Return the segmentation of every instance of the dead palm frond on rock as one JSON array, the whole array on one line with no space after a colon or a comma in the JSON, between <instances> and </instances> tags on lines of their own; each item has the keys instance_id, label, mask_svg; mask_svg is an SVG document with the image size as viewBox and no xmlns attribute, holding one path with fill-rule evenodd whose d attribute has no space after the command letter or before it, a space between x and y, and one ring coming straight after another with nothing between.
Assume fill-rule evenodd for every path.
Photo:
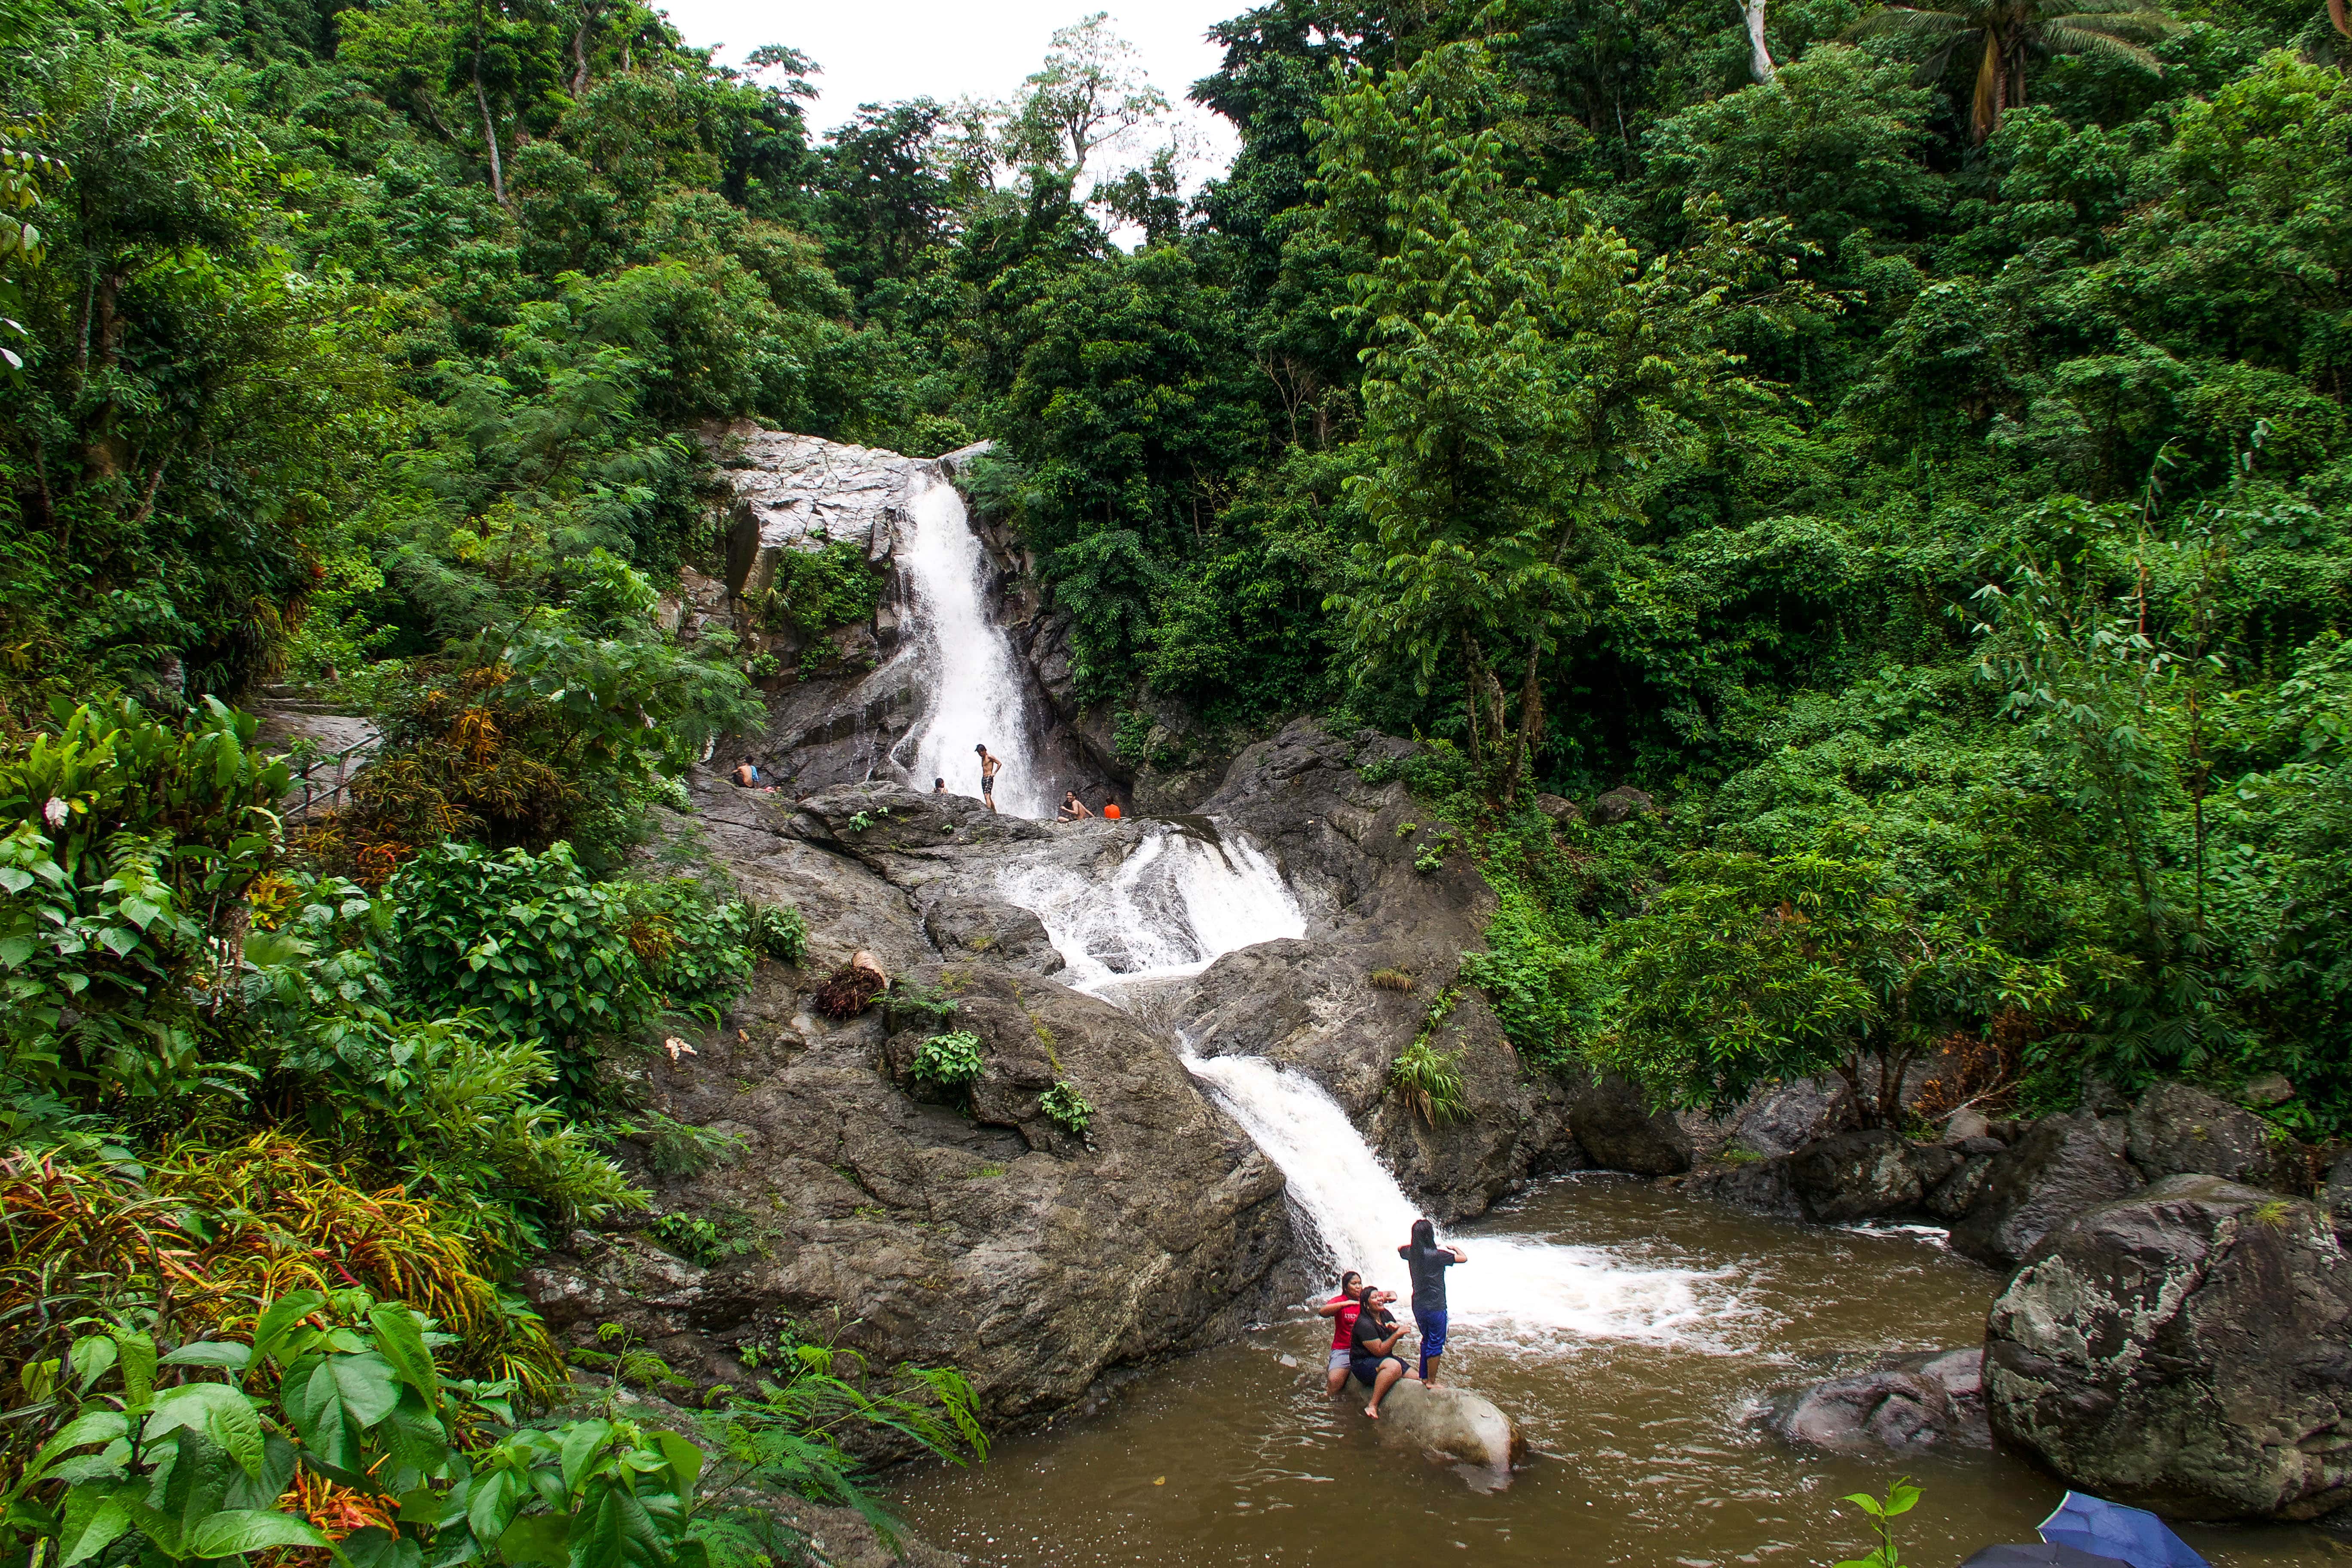
<instances>
[{"instance_id":1,"label":"dead palm frond on rock","mask_svg":"<svg viewBox=\"0 0 2352 1568\"><path fill-rule=\"evenodd\" d=\"M1962 0L1943 9L1894 5L1865 17L1846 31L1846 38L1889 37L1918 41L1927 49L1913 79L1921 86L1940 79L1954 56L1965 49L1978 55L1970 115L1972 140L1979 143L1998 130L2007 110L2025 101L2027 58L2031 55L2105 55L2161 73L2162 66L2142 40L2152 41L2179 29L2180 23L2146 0L2060 0L2045 6L2040 0Z\"/></svg>"}]
</instances>

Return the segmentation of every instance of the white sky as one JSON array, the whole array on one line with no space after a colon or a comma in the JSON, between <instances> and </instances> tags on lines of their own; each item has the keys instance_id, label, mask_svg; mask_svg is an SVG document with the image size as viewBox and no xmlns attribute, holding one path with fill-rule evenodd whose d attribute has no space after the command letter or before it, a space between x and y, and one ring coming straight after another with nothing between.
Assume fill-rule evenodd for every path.
<instances>
[{"instance_id":1,"label":"white sky","mask_svg":"<svg viewBox=\"0 0 2352 1568\"><path fill-rule=\"evenodd\" d=\"M1202 37L1209 26L1248 10L1255 0L667 0L667 12L689 45L724 45L720 58L733 63L761 44L775 43L800 49L824 68L814 82L824 94L807 111L820 132L846 121L860 104L922 97L1003 99L1042 63L1052 32L1099 9L1110 13L1112 29L1137 47L1141 67L1195 132L1205 156L1189 183L1223 171L1237 144L1226 121L1184 101L1186 89L1219 66L1223 52Z\"/></svg>"}]
</instances>

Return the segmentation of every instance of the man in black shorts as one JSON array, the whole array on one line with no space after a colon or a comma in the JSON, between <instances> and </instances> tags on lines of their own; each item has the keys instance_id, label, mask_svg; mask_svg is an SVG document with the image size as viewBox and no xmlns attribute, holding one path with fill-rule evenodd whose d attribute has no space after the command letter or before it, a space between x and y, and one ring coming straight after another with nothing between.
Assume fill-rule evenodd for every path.
<instances>
[{"instance_id":1,"label":"man in black shorts","mask_svg":"<svg viewBox=\"0 0 2352 1568\"><path fill-rule=\"evenodd\" d=\"M982 792L983 799L992 812L996 810L992 796L993 781L1003 763L989 752L984 743L977 743L974 751L980 758Z\"/></svg>"}]
</instances>

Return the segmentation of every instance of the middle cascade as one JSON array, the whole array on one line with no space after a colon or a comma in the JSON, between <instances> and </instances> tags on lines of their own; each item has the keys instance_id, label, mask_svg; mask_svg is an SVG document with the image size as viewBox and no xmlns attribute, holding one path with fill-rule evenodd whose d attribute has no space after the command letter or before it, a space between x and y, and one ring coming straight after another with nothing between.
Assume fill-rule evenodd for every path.
<instances>
[{"instance_id":1,"label":"middle cascade","mask_svg":"<svg viewBox=\"0 0 2352 1568\"><path fill-rule=\"evenodd\" d=\"M1251 944L1305 934L1305 914L1277 869L1246 835L1195 821L1146 822L1114 868L1045 858L1009 872L1003 886L1006 898L1037 915L1069 969L1069 984L1093 994L1115 985L1198 973L1222 954Z\"/></svg>"}]
</instances>

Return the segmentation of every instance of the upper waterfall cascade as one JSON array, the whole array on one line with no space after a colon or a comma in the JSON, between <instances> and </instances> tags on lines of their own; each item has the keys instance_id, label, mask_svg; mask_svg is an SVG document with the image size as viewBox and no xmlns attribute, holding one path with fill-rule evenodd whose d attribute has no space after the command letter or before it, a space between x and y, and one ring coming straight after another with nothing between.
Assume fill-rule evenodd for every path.
<instances>
[{"instance_id":1,"label":"upper waterfall cascade","mask_svg":"<svg viewBox=\"0 0 2352 1568\"><path fill-rule=\"evenodd\" d=\"M928 696L922 717L892 754L908 768L910 786L928 792L934 778L944 778L950 793L971 797L980 795L979 760L972 748L982 743L1003 765L994 789L999 810L1031 818L1051 816L1055 808L1049 783L1042 774L1026 681L1011 642L991 616L983 595L988 564L957 489L944 479L934 479L910 501L914 536L898 552L912 591L919 656L929 667Z\"/></svg>"}]
</instances>

